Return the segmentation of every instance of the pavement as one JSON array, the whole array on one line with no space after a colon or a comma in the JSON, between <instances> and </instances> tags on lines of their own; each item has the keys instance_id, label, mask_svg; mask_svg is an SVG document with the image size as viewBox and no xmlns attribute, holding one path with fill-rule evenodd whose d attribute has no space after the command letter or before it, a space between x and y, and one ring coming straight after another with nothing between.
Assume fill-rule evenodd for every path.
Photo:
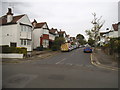
<instances>
[{"instance_id":1,"label":"pavement","mask_svg":"<svg viewBox=\"0 0 120 90\"><path fill-rule=\"evenodd\" d=\"M96 51L91 54L91 63L99 67L100 67L113 70L117 70L117 72L119 68L120 69L119 67L118 69L118 61L113 58L112 56L108 55L105 53L100 49L96 49Z\"/></svg>"},{"instance_id":2,"label":"pavement","mask_svg":"<svg viewBox=\"0 0 120 90\"><path fill-rule=\"evenodd\" d=\"M54 51L46 50L44 51L33 51L31 55L31 57L29 57L21 59L16 58L12 59L14 58L8 58L10 59L6 58L2 59L2 63L4 64L5 63L20 63L31 62L37 60L43 59L57 54L58 53L60 52L58 51Z\"/></svg>"}]
</instances>

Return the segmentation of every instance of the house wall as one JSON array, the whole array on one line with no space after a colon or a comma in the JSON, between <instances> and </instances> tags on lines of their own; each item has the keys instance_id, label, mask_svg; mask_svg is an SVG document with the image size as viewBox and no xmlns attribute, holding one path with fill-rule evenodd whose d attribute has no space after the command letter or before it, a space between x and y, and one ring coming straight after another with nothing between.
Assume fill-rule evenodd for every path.
<instances>
[{"instance_id":1,"label":"house wall","mask_svg":"<svg viewBox=\"0 0 120 90\"><path fill-rule=\"evenodd\" d=\"M24 32L21 31L21 27L20 23L26 24L27 25L31 25L31 21L30 23L28 16L27 18L27 15L23 16L18 22L17 20L17 24L7 25L3 25L1 30L0 28L1 31L0 32L2 32L2 34L0 34L0 41L3 41L1 42L0 43L0 45L9 45L10 47L10 42L17 43L17 47L26 47L27 49L27 51L32 51L32 27L31 29L28 33L28 31ZM29 39L31 41L30 44L31 45L21 45L21 39L27 39L25 40Z\"/></svg>"},{"instance_id":2,"label":"house wall","mask_svg":"<svg viewBox=\"0 0 120 90\"><path fill-rule=\"evenodd\" d=\"M47 25L46 24L41 28L37 28L33 30L33 48L36 49L38 47L40 47L40 37L44 36L42 35L45 34L49 35L49 30L44 28L47 28ZM43 44L42 44L45 49L46 47L49 46L49 41L47 40L43 40L43 43ZM47 46L45 44L44 45L44 41L45 43L48 42Z\"/></svg>"},{"instance_id":3,"label":"house wall","mask_svg":"<svg viewBox=\"0 0 120 90\"><path fill-rule=\"evenodd\" d=\"M19 42L18 47L26 47L27 49L27 51L32 51L33 50L33 46L32 33L32 27L29 27L32 26L32 25L27 15L23 16L20 20L17 21L18 23L17 27L18 31L18 44ZM21 45L21 39L28 40L29 40L30 44L24 45L25 44ZM23 27L27 28L26 31L23 31L22 27L23 29ZM20 23L25 24L30 26L21 25L20 24ZM28 30L28 28L29 28L29 29ZM28 42L28 41L27 40L27 42Z\"/></svg>"},{"instance_id":4,"label":"house wall","mask_svg":"<svg viewBox=\"0 0 120 90\"><path fill-rule=\"evenodd\" d=\"M118 31L112 31L114 32L110 32L109 35L110 38L114 38L118 37Z\"/></svg>"},{"instance_id":5,"label":"house wall","mask_svg":"<svg viewBox=\"0 0 120 90\"><path fill-rule=\"evenodd\" d=\"M34 49L38 47L40 47L40 38L43 34L43 30L40 28L36 28L38 29L34 29L33 32L33 47Z\"/></svg>"},{"instance_id":6,"label":"house wall","mask_svg":"<svg viewBox=\"0 0 120 90\"><path fill-rule=\"evenodd\" d=\"M17 33L18 35L17 30L17 24L12 24L14 25L6 25L2 26L2 29L0 29L2 33L1 35L0 33L0 38L2 42L0 42L0 45L9 45L10 47L10 42L16 42L18 46L18 42Z\"/></svg>"},{"instance_id":7,"label":"house wall","mask_svg":"<svg viewBox=\"0 0 120 90\"><path fill-rule=\"evenodd\" d=\"M54 41L55 39L55 35L51 34L49 34L49 39Z\"/></svg>"},{"instance_id":8,"label":"house wall","mask_svg":"<svg viewBox=\"0 0 120 90\"><path fill-rule=\"evenodd\" d=\"M25 15L24 16L16 22L20 23L19 22L24 24L32 26L31 22L28 17L29 16Z\"/></svg>"},{"instance_id":9,"label":"house wall","mask_svg":"<svg viewBox=\"0 0 120 90\"><path fill-rule=\"evenodd\" d=\"M12 53L10 54L0 54L0 57L3 58L21 58L22 59L23 58L23 54Z\"/></svg>"},{"instance_id":10,"label":"house wall","mask_svg":"<svg viewBox=\"0 0 120 90\"><path fill-rule=\"evenodd\" d=\"M49 36L49 30L47 29L43 29L48 27L47 26L45 23L43 27L42 26L43 32L43 34L48 34Z\"/></svg>"}]
</instances>

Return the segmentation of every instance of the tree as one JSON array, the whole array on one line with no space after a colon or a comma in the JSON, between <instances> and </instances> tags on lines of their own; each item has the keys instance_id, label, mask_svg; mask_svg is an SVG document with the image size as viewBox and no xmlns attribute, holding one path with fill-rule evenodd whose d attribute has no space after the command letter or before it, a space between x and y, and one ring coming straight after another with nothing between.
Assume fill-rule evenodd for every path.
<instances>
[{"instance_id":1,"label":"tree","mask_svg":"<svg viewBox=\"0 0 120 90\"><path fill-rule=\"evenodd\" d=\"M52 50L55 50L53 51L59 50L61 45L64 43L65 43L65 38L61 37L56 37L54 42L53 43Z\"/></svg>"},{"instance_id":2,"label":"tree","mask_svg":"<svg viewBox=\"0 0 120 90\"><path fill-rule=\"evenodd\" d=\"M76 38L81 45L85 44L85 37L81 34L77 34Z\"/></svg>"},{"instance_id":3,"label":"tree","mask_svg":"<svg viewBox=\"0 0 120 90\"><path fill-rule=\"evenodd\" d=\"M92 14L94 17L91 23L93 24L93 26L91 30L86 30L86 33L89 37L90 38L94 40L95 42L94 41L95 45L96 46L97 46L99 39L100 41L100 36L99 32L103 25L104 25L105 21L100 21L102 17L102 16L99 18L96 17L96 13L92 13Z\"/></svg>"},{"instance_id":4,"label":"tree","mask_svg":"<svg viewBox=\"0 0 120 90\"><path fill-rule=\"evenodd\" d=\"M94 46L95 40L94 40L91 38L88 39L88 43L90 46Z\"/></svg>"},{"instance_id":5,"label":"tree","mask_svg":"<svg viewBox=\"0 0 120 90\"><path fill-rule=\"evenodd\" d=\"M61 44L65 43L65 38L61 37L56 37L54 43L55 44L61 46Z\"/></svg>"}]
</instances>

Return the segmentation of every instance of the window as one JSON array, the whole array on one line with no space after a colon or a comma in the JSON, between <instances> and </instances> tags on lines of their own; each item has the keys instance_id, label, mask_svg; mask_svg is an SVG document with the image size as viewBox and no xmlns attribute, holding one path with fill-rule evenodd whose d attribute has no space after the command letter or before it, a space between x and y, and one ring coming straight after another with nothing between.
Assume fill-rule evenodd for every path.
<instances>
[{"instance_id":1,"label":"window","mask_svg":"<svg viewBox=\"0 0 120 90\"><path fill-rule=\"evenodd\" d=\"M16 47L17 45L17 43L14 43L10 42L10 46L12 47Z\"/></svg>"},{"instance_id":2,"label":"window","mask_svg":"<svg viewBox=\"0 0 120 90\"><path fill-rule=\"evenodd\" d=\"M28 31L31 32L31 27L28 27Z\"/></svg>"},{"instance_id":3,"label":"window","mask_svg":"<svg viewBox=\"0 0 120 90\"><path fill-rule=\"evenodd\" d=\"M47 40L43 40L43 47L47 48L49 43L49 41Z\"/></svg>"},{"instance_id":4,"label":"window","mask_svg":"<svg viewBox=\"0 0 120 90\"><path fill-rule=\"evenodd\" d=\"M22 46L24 42L23 43L24 40L22 38L21 43Z\"/></svg>"},{"instance_id":5,"label":"window","mask_svg":"<svg viewBox=\"0 0 120 90\"><path fill-rule=\"evenodd\" d=\"M44 28L44 34L49 34L48 30L45 30Z\"/></svg>"},{"instance_id":6,"label":"window","mask_svg":"<svg viewBox=\"0 0 120 90\"><path fill-rule=\"evenodd\" d=\"M23 31L23 27L24 28L22 24L21 26L21 31Z\"/></svg>"},{"instance_id":7,"label":"window","mask_svg":"<svg viewBox=\"0 0 120 90\"><path fill-rule=\"evenodd\" d=\"M23 39L21 39L21 45L31 45L31 40Z\"/></svg>"},{"instance_id":8,"label":"window","mask_svg":"<svg viewBox=\"0 0 120 90\"><path fill-rule=\"evenodd\" d=\"M24 40L24 45L26 45L26 41L28 40Z\"/></svg>"},{"instance_id":9,"label":"window","mask_svg":"<svg viewBox=\"0 0 120 90\"><path fill-rule=\"evenodd\" d=\"M29 40L27 40L27 45L31 45L31 41Z\"/></svg>"},{"instance_id":10,"label":"window","mask_svg":"<svg viewBox=\"0 0 120 90\"><path fill-rule=\"evenodd\" d=\"M31 27L29 26L21 25L21 31L27 32L31 32Z\"/></svg>"}]
</instances>

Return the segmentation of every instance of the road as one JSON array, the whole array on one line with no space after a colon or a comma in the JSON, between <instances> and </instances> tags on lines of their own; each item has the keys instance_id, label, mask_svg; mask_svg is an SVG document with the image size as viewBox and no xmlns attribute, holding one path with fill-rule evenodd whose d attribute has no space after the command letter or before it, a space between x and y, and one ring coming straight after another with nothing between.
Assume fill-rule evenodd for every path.
<instances>
[{"instance_id":1,"label":"road","mask_svg":"<svg viewBox=\"0 0 120 90\"><path fill-rule=\"evenodd\" d=\"M58 54L51 57L45 58L46 59L35 60L31 62L15 64L3 64L3 88L118 88L118 72L116 71L108 70L104 68L97 67L91 64L90 55L92 54L88 53L83 53L82 48L80 48L69 52L62 52Z\"/></svg>"}]
</instances>

